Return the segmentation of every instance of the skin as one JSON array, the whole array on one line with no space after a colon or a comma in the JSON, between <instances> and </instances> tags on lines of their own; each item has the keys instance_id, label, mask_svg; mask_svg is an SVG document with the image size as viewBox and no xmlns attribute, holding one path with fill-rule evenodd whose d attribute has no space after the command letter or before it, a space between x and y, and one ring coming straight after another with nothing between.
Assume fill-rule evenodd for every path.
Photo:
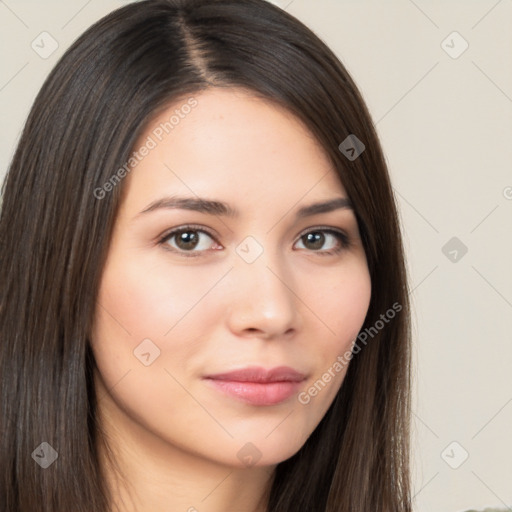
<instances>
[{"instance_id":1,"label":"skin","mask_svg":"<svg viewBox=\"0 0 512 512\"><path fill-rule=\"evenodd\" d=\"M305 126L286 110L240 89L213 88L194 95L198 103L124 179L122 199L101 281L91 342L97 365L95 384L99 399L98 418L123 477L117 476L101 448L101 458L113 496L118 511L264 512L275 465L296 454L326 413L342 383L348 367L337 373L306 406L295 396L272 406L254 406L213 389L201 377L253 365L269 368L286 364L307 375L301 389L308 390L352 345L362 325L370 302L371 282L354 212L349 207L296 220L295 211L302 206L348 195L324 152ZM240 211L238 219L182 209L160 209L137 215L156 199L174 195L222 200ZM211 230L214 236L191 229L199 239L197 246L181 243L177 236L159 244L159 240L171 230L192 223ZM160 349L159 356L146 367L133 353L145 338ZM345 249L336 237L321 230L320 242L311 242L303 235L325 226L346 232L351 244ZM250 235L264 251L250 264L235 249ZM140 148L152 131L186 101L179 101L153 119L135 147ZM244 446L253 456L252 464L237 455ZM341 246L339 254L321 254Z\"/></svg>"}]
</instances>

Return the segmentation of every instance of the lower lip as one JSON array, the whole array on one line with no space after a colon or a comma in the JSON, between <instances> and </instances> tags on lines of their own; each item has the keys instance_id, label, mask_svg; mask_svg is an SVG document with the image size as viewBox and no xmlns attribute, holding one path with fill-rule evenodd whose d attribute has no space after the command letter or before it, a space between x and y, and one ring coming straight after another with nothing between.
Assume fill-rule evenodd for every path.
<instances>
[{"instance_id":1,"label":"lower lip","mask_svg":"<svg viewBox=\"0 0 512 512\"><path fill-rule=\"evenodd\" d=\"M286 381L265 383L247 382L206 379L218 390L242 400L253 405L274 405L283 402L298 392L301 386L301 382L294 382Z\"/></svg>"}]
</instances>

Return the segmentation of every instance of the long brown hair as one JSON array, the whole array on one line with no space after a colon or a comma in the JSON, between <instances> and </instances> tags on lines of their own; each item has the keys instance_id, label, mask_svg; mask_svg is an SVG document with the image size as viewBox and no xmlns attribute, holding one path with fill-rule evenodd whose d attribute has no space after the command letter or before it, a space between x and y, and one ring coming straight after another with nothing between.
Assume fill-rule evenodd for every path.
<instances>
[{"instance_id":1,"label":"long brown hair","mask_svg":"<svg viewBox=\"0 0 512 512\"><path fill-rule=\"evenodd\" d=\"M147 0L122 7L95 23L64 54L43 85L33 105L2 188L3 202L0 219L0 371L2 382L0 401L0 510L8 512L108 512L111 501L98 461L97 447L102 438L95 412L97 401L92 382L94 362L88 341L99 283L123 187L122 182L100 200L95 193L128 159L134 144L154 114L177 99L211 87L242 87L286 107L306 124L329 156L354 206L368 262L373 292L363 328L366 337L351 361L343 385L318 427L294 456L278 464L269 497L268 512L411 512L409 469L410 349L409 306L404 257L395 201L380 143L362 97L345 67L318 37L290 14L262 0ZM45 469L34 460L44 441L58 453L58 460ZM366 146L356 159L338 146L353 134ZM381 320L392 307L393 319Z\"/></svg>"}]
</instances>

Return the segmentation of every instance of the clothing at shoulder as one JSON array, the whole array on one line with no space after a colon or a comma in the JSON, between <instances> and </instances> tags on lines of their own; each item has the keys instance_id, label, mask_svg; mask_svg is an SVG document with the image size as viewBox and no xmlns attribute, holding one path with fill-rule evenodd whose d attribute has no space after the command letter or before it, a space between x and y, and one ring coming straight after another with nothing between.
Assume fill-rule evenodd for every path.
<instances>
[{"instance_id":1,"label":"clothing at shoulder","mask_svg":"<svg viewBox=\"0 0 512 512\"><path fill-rule=\"evenodd\" d=\"M475 509L467 510L464 512L507 512L511 510L512 509L508 508L510 509L486 508L483 510L477 510Z\"/></svg>"}]
</instances>

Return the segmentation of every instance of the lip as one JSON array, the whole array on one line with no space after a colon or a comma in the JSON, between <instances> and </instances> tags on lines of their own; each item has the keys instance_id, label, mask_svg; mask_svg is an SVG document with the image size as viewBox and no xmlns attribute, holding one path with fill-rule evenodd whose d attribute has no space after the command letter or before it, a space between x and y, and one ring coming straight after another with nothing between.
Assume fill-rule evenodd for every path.
<instances>
[{"instance_id":1,"label":"lip","mask_svg":"<svg viewBox=\"0 0 512 512\"><path fill-rule=\"evenodd\" d=\"M210 379L219 380L245 382L252 382L263 383L289 381L290 382L299 382L305 379L305 375L288 366L278 366L268 370L259 366L250 366L248 367L228 372L210 375L204 377Z\"/></svg>"},{"instance_id":2,"label":"lip","mask_svg":"<svg viewBox=\"0 0 512 512\"><path fill-rule=\"evenodd\" d=\"M217 390L253 405L274 405L283 402L299 391L301 384L306 378L306 376L290 367L284 366L276 367L268 370L262 367L252 366L246 368L219 374L205 376L204 379Z\"/></svg>"}]
</instances>

